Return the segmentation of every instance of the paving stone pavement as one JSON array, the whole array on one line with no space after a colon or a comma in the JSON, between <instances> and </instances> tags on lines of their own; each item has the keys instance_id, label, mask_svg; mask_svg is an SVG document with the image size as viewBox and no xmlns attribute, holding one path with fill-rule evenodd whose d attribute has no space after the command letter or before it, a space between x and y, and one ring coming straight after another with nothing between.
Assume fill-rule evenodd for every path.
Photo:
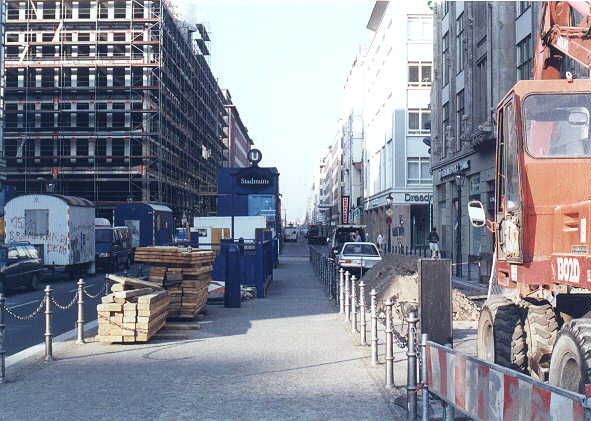
<instances>
[{"instance_id":1,"label":"paving stone pavement","mask_svg":"<svg viewBox=\"0 0 591 421\"><path fill-rule=\"evenodd\" d=\"M369 348L356 345L356 338L346 331L344 323L333 305L328 302L305 257L308 249L301 244L287 246L267 298L248 301L236 310L211 305L199 331L191 331L189 340L156 340L147 344L107 345L93 342L80 346L69 344L56 355L57 361L50 363L37 362L8 373L10 383L0 386L0 420L160 420L164 421L177 420L405 420L404 411L393 403L402 390L387 391L382 387L384 366L370 367ZM401 354L397 354L397 385L403 384L405 374Z\"/></svg>"}]
</instances>

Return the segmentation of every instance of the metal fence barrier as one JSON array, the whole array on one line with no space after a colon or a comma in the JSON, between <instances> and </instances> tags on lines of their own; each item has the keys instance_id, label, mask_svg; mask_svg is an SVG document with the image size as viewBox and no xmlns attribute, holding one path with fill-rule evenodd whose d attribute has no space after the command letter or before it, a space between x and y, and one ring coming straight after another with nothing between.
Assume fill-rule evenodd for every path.
<instances>
[{"instance_id":1,"label":"metal fence barrier","mask_svg":"<svg viewBox=\"0 0 591 421\"><path fill-rule=\"evenodd\" d=\"M53 295L53 290L48 284L44 290L44 294L34 311L27 315L19 315L6 306L6 298L4 294L0 292L0 384L6 383L6 351L5 347L6 339L6 317L7 315L16 320L23 321L31 320L36 317L44 310L45 323L44 338L45 350L44 357L45 361L49 362L54 360L53 347L54 331L53 333L53 317L55 310L66 311L77 305L76 340L77 345L85 343L85 321L84 317L85 305L84 296L94 299L107 294L109 289L109 283L108 278L105 278L105 283L96 294L90 294L85 287L85 283L83 279L79 279L77 285L78 287L71 301L64 305L56 301Z\"/></svg>"}]
</instances>

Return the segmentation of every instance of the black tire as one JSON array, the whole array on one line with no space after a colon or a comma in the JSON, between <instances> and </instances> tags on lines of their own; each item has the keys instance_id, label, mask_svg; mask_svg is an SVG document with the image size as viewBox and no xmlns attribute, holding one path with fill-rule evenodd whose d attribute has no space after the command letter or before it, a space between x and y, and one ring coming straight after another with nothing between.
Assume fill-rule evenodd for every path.
<instances>
[{"instance_id":1,"label":"black tire","mask_svg":"<svg viewBox=\"0 0 591 421\"><path fill-rule=\"evenodd\" d=\"M37 274L33 274L33 275L30 282L30 288L32 291L36 291L40 289L39 277Z\"/></svg>"},{"instance_id":2,"label":"black tire","mask_svg":"<svg viewBox=\"0 0 591 421\"><path fill-rule=\"evenodd\" d=\"M478 325L477 348L478 358L495 363L522 372L527 369L526 343L525 333L521 316L520 308L507 298L499 296L495 296L490 298L482 309Z\"/></svg>"},{"instance_id":3,"label":"black tire","mask_svg":"<svg viewBox=\"0 0 591 421\"><path fill-rule=\"evenodd\" d=\"M546 375L549 365L549 361L547 357L539 358L538 351L546 349L545 355L550 355L558 334L559 328L558 319L553 307L547 301L535 302L527 301L525 307L526 313L524 319L524 324L527 346L527 352L529 372L532 377L542 381L546 381ZM534 369L539 366L539 373Z\"/></svg>"},{"instance_id":4,"label":"black tire","mask_svg":"<svg viewBox=\"0 0 591 421\"><path fill-rule=\"evenodd\" d=\"M576 319L564 324L559 334L553 349L550 365L549 374L549 384L580 393L585 393L585 384L591 383L591 319Z\"/></svg>"}]
</instances>

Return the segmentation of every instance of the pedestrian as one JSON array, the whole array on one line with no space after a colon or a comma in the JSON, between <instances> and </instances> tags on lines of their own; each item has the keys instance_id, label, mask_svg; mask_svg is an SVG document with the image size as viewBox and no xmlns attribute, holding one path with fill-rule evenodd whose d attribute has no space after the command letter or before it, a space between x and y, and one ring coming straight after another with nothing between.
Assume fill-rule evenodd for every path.
<instances>
[{"instance_id":1,"label":"pedestrian","mask_svg":"<svg viewBox=\"0 0 591 421\"><path fill-rule=\"evenodd\" d=\"M360 231L356 231L355 233L355 237L354 241L357 242L361 242L363 241L361 236L359 232Z\"/></svg>"},{"instance_id":2,"label":"pedestrian","mask_svg":"<svg viewBox=\"0 0 591 421\"><path fill-rule=\"evenodd\" d=\"M431 253L431 257L435 259L436 258L440 258L440 252L438 244L439 242L439 237L436 231L436 227L433 227L427 238L429 245Z\"/></svg>"},{"instance_id":3,"label":"pedestrian","mask_svg":"<svg viewBox=\"0 0 591 421\"><path fill-rule=\"evenodd\" d=\"M382 252L383 252L384 238L381 233L379 233L376 240L377 246L378 244L378 249Z\"/></svg>"}]
</instances>

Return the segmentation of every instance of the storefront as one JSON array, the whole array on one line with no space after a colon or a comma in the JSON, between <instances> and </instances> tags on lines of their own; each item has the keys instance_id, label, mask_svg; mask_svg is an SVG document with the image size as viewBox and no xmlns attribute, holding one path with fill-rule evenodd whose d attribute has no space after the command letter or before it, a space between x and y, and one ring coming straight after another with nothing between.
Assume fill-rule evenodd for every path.
<instances>
[{"instance_id":1,"label":"storefront","mask_svg":"<svg viewBox=\"0 0 591 421\"><path fill-rule=\"evenodd\" d=\"M366 210L363 215L363 223L368 226L369 240L375 242L380 232L387 243L388 240L388 229L387 218L391 217L391 246L414 247L427 246L427 236L432 226L432 206L433 194L428 192L392 191L383 193L376 197L368 199L365 205Z\"/></svg>"},{"instance_id":2,"label":"storefront","mask_svg":"<svg viewBox=\"0 0 591 421\"><path fill-rule=\"evenodd\" d=\"M489 231L483 228L476 228L471 226L467 213L467 205L469 201L476 200L483 202L489 216L493 214L494 208L494 160L488 155L484 155L473 153L444 166L434 167L433 171L434 179L434 205L433 222L440 236L440 245L443 257L450 258L455 262L455 274L471 280L487 281L490 274L493 253L494 249L493 238Z\"/></svg>"}]
</instances>

